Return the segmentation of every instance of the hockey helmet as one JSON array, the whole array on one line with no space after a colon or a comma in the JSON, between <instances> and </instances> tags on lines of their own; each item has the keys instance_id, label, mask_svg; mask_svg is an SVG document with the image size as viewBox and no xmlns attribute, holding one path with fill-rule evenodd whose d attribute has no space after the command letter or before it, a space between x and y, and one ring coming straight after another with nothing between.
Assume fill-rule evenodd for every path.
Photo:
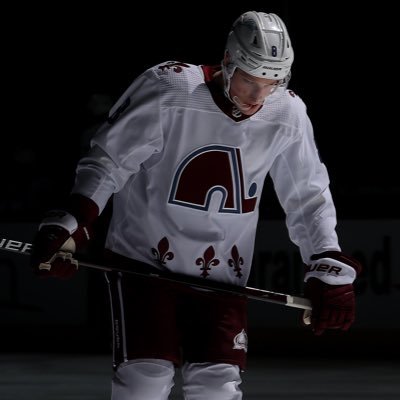
<instances>
[{"instance_id":1,"label":"hockey helmet","mask_svg":"<svg viewBox=\"0 0 400 400\"><path fill-rule=\"evenodd\" d=\"M272 13L267 14L263 12L250 11L243 14L235 21L229 34L226 45L226 50L229 54L229 61L226 72L231 76L237 66L238 67L251 75L262 78L270 79L283 80L289 76L294 57L294 53L286 26L280 17Z\"/></svg>"}]
</instances>

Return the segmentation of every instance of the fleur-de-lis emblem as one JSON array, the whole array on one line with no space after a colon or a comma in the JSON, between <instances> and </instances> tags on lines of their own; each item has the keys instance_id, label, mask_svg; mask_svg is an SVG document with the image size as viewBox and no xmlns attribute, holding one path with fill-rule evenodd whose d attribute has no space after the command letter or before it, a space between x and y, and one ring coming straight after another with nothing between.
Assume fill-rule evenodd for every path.
<instances>
[{"instance_id":1,"label":"fleur-de-lis emblem","mask_svg":"<svg viewBox=\"0 0 400 400\"><path fill-rule=\"evenodd\" d=\"M244 275L241 272L241 268L240 266L244 264L243 258L240 256L237 248L235 244L232 248L231 252L232 258L228 260L228 262L229 266L234 268L234 270L236 273L236 277L240 278Z\"/></svg>"},{"instance_id":2,"label":"fleur-de-lis emblem","mask_svg":"<svg viewBox=\"0 0 400 400\"><path fill-rule=\"evenodd\" d=\"M156 262L160 264L160 266L165 266L166 262L166 260L171 260L175 257L174 256L173 252L168 251L169 249L169 242L167 238L163 237L159 242L157 246L157 249L153 248L151 248L152 253L155 257Z\"/></svg>"},{"instance_id":3,"label":"fleur-de-lis emblem","mask_svg":"<svg viewBox=\"0 0 400 400\"><path fill-rule=\"evenodd\" d=\"M211 266L215 266L219 265L220 261L218 259L214 259L215 253L213 246L209 246L204 253L203 258L200 257L196 259L196 263L197 265L201 265L203 266L199 269L202 271L200 275L205 278L210 274L207 272L211 270Z\"/></svg>"}]
</instances>

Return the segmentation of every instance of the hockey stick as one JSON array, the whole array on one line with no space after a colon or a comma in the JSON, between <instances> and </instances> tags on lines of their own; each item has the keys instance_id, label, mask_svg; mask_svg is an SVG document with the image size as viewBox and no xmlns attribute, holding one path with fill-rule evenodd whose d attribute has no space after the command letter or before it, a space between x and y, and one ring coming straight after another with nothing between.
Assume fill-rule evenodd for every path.
<instances>
[{"instance_id":1,"label":"hockey stick","mask_svg":"<svg viewBox=\"0 0 400 400\"><path fill-rule=\"evenodd\" d=\"M205 281L202 279L181 274L162 272L148 272L119 267L111 267L79 260L73 259L71 253L60 252L56 255L65 259L70 259L72 263L86 268L99 270L109 272L113 271L126 273L168 281L220 292L245 296L250 299L285 305L291 307L307 310L311 310L311 305L309 300L305 298L251 287L244 287L213 281ZM32 243L23 242L4 238L0 240L0 250L12 252L18 254L29 255L32 248ZM41 264L41 269L45 269L49 270L51 267L49 263Z\"/></svg>"}]
</instances>

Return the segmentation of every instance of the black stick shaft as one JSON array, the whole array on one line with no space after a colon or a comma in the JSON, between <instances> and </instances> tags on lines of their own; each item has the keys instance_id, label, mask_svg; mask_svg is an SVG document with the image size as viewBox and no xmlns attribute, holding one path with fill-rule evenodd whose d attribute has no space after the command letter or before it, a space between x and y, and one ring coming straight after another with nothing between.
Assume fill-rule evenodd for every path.
<instances>
[{"instance_id":1,"label":"black stick shaft","mask_svg":"<svg viewBox=\"0 0 400 400\"><path fill-rule=\"evenodd\" d=\"M311 304L309 300L305 298L251 287L242 287L235 285L228 284L215 281L206 281L202 279L185 275L172 273L168 273L161 271L158 273L137 271L133 269L118 267L101 265L81 260L77 260L79 266L91 269L95 269L109 272L114 271L138 275L188 285L219 292L245 296L250 299L289 306L306 310L311 310ZM32 248L32 244L4 238L0 239L0 251L8 251L17 254L29 255Z\"/></svg>"}]
</instances>

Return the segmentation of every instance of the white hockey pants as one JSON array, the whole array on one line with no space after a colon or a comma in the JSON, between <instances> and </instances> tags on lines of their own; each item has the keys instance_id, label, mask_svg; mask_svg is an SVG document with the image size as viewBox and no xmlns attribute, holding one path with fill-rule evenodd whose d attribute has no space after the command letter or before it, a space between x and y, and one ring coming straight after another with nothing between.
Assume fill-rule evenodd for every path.
<instances>
[{"instance_id":1,"label":"white hockey pants","mask_svg":"<svg viewBox=\"0 0 400 400\"><path fill-rule=\"evenodd\" d=\"M167 400L174 383L173 379L175 371L173 364L169 361L152 359L138 359L121 366L117 370L112 381L112 393L111 400ZM228 364L198 363L186 363L182 368L183 392L185 400L242 400L242 393L239 387L241 380L239 367Z\"/></svg>"}]
</instances>

